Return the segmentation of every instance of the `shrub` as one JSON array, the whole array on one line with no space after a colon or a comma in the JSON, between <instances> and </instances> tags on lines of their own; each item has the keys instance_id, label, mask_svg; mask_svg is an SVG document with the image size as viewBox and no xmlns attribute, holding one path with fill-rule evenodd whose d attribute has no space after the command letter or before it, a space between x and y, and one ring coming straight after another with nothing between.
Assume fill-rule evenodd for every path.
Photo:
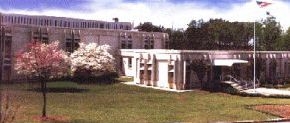
<instances>
[{"instance_id":1,"label":"shrub","mask_svg":"<svg viewBox=\"0 0 290 123\"><path fill-rule=\"evenodd\" d=\"M109 53L110 47L109 45L99 45L99 46L95 43L91 43L87 44L81 43L79 48L74 52L70 55L71 61L71 68L72 76L77 80L89 80L92 78L96 78L115 72L115 60L113 56Z\"/></svg>"}]
</instances>

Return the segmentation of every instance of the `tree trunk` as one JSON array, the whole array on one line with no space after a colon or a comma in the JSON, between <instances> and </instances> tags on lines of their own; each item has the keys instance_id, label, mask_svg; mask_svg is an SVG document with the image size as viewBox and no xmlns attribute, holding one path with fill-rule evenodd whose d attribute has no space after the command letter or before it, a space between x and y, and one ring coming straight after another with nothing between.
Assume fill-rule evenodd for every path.
<instances>
[{"instance_id":1,"label":"tree trunk","mask_svg":"<svg viewBox=\"0 0 290 123\"><path fill-rule=\"evenodd\" d=\"M46 102L47 104L46 96L47 90L46 83L44 79L41 79L41 87L43 98L43 106L42 113L42 117L46 117Z\"/></svg>"},{"instance_id":2,"label":"tree trunk","mask_svg":"<svg viewBox=\"0 0 290 123\"><path fill-rule=\"evenodd\" d=\"M2 87L1 88L2 84L0 81L0 123L4 117L3 118L2 109L2 89L1 91Z\"/></svg>"},{"instance_id":3,"label":"tree trunk","mask_svg":"<svg viewBox=\"0 0 290 123\"><path fill-rule=\"evenodd\" d=\"M200 88L203 89L203 80L201 78L200 83Z\"/></svg>"}]
</instances>

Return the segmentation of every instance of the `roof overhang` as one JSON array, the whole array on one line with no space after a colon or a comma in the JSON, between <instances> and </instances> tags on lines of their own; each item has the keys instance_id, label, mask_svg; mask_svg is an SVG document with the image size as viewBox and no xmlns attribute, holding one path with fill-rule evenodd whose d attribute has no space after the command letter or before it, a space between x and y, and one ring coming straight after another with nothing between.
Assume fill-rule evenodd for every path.
<instances>
[{"instance_id":1,"label":"roof overhang","mask_svg":"<svg viewBox=\"0 0 290 123\"><path fill-rule=\"evenodd\" d=\"M235 59L215 59L214 62L214 66L232 66L234 64L248 63L249 62L245 60Z\"/></svg>"}]
</instances>

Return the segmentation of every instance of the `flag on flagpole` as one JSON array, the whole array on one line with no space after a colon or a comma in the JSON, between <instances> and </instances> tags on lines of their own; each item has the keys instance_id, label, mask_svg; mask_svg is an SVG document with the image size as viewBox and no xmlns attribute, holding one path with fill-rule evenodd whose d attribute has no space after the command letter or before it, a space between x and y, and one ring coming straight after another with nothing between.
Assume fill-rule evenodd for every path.
<instances>
[{"instance_id":1,"label":"flag on flagpole","mask_svg":"<svg viewBox=\"0 0 290 123\"><path fill-rule=\"evenodd\" d=\"M267 11L266 14L268 17L266 18L275 19L277 18L275 17L271 14L269 14L271 13Z\"/></svg>"},{"instance_id":2,"label":"flag on flagpole","mask_svg":"<svg viewBox=\"0 0 290 123\"><path fill-rule=\"evenodd\" d=\"M262 8L267 6L273 3L262 1L256 1L257 5L261 7Z\"/></svg>"}]
</instances>

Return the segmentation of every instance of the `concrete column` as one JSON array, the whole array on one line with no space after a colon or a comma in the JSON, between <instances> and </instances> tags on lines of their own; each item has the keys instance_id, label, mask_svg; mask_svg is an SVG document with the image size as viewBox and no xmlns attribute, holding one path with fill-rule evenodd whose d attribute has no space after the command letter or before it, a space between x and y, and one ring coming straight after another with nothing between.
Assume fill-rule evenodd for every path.
<instances>
[{"instance_id":1,"label":"concrete column","mask_svg":"<svg viewBox=\"0 0 290 123\"><path fill-rule=\"evenodd\" d=\"M176 89L179 90L183 90L184 89L183 80L183 61L179 59L179 60L176 61L177 64L175 65L176 71L175 70L176 84Z\"/></svg>"},{"instance_id":2,"label":"concrete column","mask_svg":"<svg viewBox=\"0 0 290 123\"><path fill-rule=\"evenodd\" d=\"M134 81L136 84L139 83L140 83L140 74L139 76L140 73L139 68L140 68L139 64L140 66L139 59L140 58L134 58L136 57L132 58L132 67L133 71Z\"/></svg>"},{"instance_id":3,"label":"concrete column","mask_svg":"<svg viewBox=\"0 0 290 123\"><path fill-rule=\"evenodd\" d=\"M187 65L187 61L185 59L183 62L183 87L185 90L186 86L185 88L186 84L187 83L185 82L190 80L186 80L186 71L187 73L186 69Z\"/></svg>"},{"instance_id":4,"label":"concrete column","mask_svg":"<svg viewBox=\"0 0 290 123\"><path fill-rule=\"evenodd\" d=\"M154 86L157 86L156 79L156 63L155 65L156 62L155 55L152 55L152 65L151 76L151 80L150 84Z\"/></svg>"},{"instance_id":5,"label":"concrete column","mask_svg":"<svg viewBox=\"0 0 290 123\"><path fill-rule=\"evenodd\" d=\"M144 75L143 80L144 78L144 84L147 85L148 83L148 64L147 66L148 59L144 59Z\"/></svg>"}]
</instances>

